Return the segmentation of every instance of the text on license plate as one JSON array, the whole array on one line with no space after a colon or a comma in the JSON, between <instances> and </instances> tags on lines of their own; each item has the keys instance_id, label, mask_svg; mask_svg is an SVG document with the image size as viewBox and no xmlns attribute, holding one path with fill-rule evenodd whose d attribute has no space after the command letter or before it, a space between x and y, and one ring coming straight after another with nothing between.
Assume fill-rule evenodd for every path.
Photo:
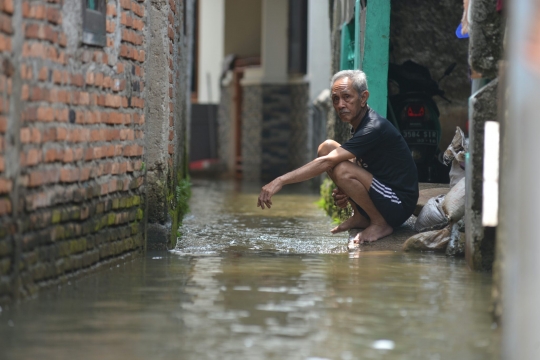
<instances>
[{"instance_id":1,"label":"text on license plate","mask_svg":"<svg viewBox=\"0 0 540 360\"><path fill-rule=\"evenodd\" d=\"M437 132L430 130L402 130L402 134L408 143L427 144L437 144Z\"/></svg>"}]
</instances>

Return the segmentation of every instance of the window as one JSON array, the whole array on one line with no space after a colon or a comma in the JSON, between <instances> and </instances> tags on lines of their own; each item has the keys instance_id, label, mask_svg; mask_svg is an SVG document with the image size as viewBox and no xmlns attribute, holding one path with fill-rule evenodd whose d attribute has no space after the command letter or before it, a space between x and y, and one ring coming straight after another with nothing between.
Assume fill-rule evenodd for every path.
<instances>
[{"instance_id":1,"label":"window","mask_svg":"<svg viewBox=\"0 0 540 360\"><path fill-rule=\"evenodd\" d=\"M82 42L85 44L101 46L106 46L106 0L83 0L83 37Z\"/></svg>"}]
</instances>

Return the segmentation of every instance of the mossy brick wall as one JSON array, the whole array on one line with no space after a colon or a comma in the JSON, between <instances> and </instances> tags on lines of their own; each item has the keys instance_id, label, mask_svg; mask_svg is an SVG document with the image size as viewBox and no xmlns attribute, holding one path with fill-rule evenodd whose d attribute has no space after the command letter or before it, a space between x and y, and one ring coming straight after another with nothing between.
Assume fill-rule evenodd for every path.
<instances>
[{"instance_id":1,"label":"mossy brick wall","mask_svg":"<svg viewBox=\"0 0 540 360\"><path fill-rule=\"evenodd\" d=\"M149 0L106 0L106 47L88 46L82 43L82 8L86 2L81 0L0 0L0 303L33 294L43 285L53 283L115 259L139 253L145 246L145 153L147 73L146 66L148 49L147 12ZM166 155L170 158L175 136L165 146ZM163 85L172 96L174 84L172 80ZM170 55L174 52L174 28L171 36ZM174 23L180 16L169 18ZM173 131L174 123L166 123ZM173 68L172 54L169 67Z\"/></svg>"},{"instance_id":2,"label":"mossy brick wall","mask_svg":"<svg viewBox=\"0 0 540 360\"><path fill-rule=\"evenodd\" d=\"M147 117L146 150L146 161L148 192L147 212L148 226L148 247L161 249L175 247L177 238L177 229L183 215L178 204L178 188L187 174L187 134L190 104L189 106L189 73L191 57L191 31L189 21L193 15L193 1L185 0L151 0L148 5L148 60L147 64L148 80L147 107L145 113Z\"/></svg>"}]
</instances>

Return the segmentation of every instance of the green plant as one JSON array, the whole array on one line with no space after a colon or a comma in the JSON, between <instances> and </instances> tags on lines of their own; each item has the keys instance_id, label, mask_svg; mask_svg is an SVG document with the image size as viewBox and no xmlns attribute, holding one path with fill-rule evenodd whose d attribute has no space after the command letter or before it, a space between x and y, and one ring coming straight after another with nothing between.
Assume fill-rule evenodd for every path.
<instances>
[{"instance_id":1,"label":"green plant","mask_svg":"<svg viewBox=\"0 0 540 360\"><path fill-rule=\"evenodd\" d=\"M330 216L335 223L340 223L352 216L352 209L349 203L346 208L342 209L334 205L332 194L333 189L337 187L330 178L325 178L320 187L320 191L321 197L317 204L320 207Z\"/></svg>"},{"instance_id":2,"label":"green plant","mask_svg":"<svg viewBox=\"0 0 540 360\"><path fill-rule=\"evenodd\" d=\"M189 178L181 179L176 188L175 194L176 200L176 208L178 212L178 215L180 219L189 212L189 200L191 196L191 184Z\"/></svg>"}]
</instances>

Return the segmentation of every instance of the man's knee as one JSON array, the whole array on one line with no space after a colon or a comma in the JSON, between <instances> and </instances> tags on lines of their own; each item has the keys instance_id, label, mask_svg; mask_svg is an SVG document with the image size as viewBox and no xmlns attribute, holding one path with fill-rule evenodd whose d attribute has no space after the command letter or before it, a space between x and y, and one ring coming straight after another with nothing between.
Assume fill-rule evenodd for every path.
<instances>
[{"instance_id":1,"label":"man's knee","mask_svg":"<svg viewBox=\"0 0 540 360\"><path fill-rule=\"evenodd\" d=\"M347 183L354 182L354 186L360 186L365 189L369 189L372 177L367 171L348 161L344 161L335 166L332 171L332 178L338 187L345 187Z\"/></svg>"},{"instance_id":2,"label":"man's knee","mask_svg":"<svg viewBox=\"0 0 540 360\"><path fill-rule=\"evenodd\" d=\"M342 162L338 164L332 169L332 177L334 178L336 183L338 182L350 180L354 178L352 168L351 170L351 165L354 166L352 163L348 162Z\"/></svg>"},{"instance_id":3,"label":"man's knee","mask_svg":"<svg viewBox=\"0 0 540 360\"><path fill-rule=\"evenodd\" d=\"M318 157L325 156L327 155L332 151L341 146L338 142L334 141L335 140L328 139L319 145L318 150Z\"/></svg>"}]
</instances>

